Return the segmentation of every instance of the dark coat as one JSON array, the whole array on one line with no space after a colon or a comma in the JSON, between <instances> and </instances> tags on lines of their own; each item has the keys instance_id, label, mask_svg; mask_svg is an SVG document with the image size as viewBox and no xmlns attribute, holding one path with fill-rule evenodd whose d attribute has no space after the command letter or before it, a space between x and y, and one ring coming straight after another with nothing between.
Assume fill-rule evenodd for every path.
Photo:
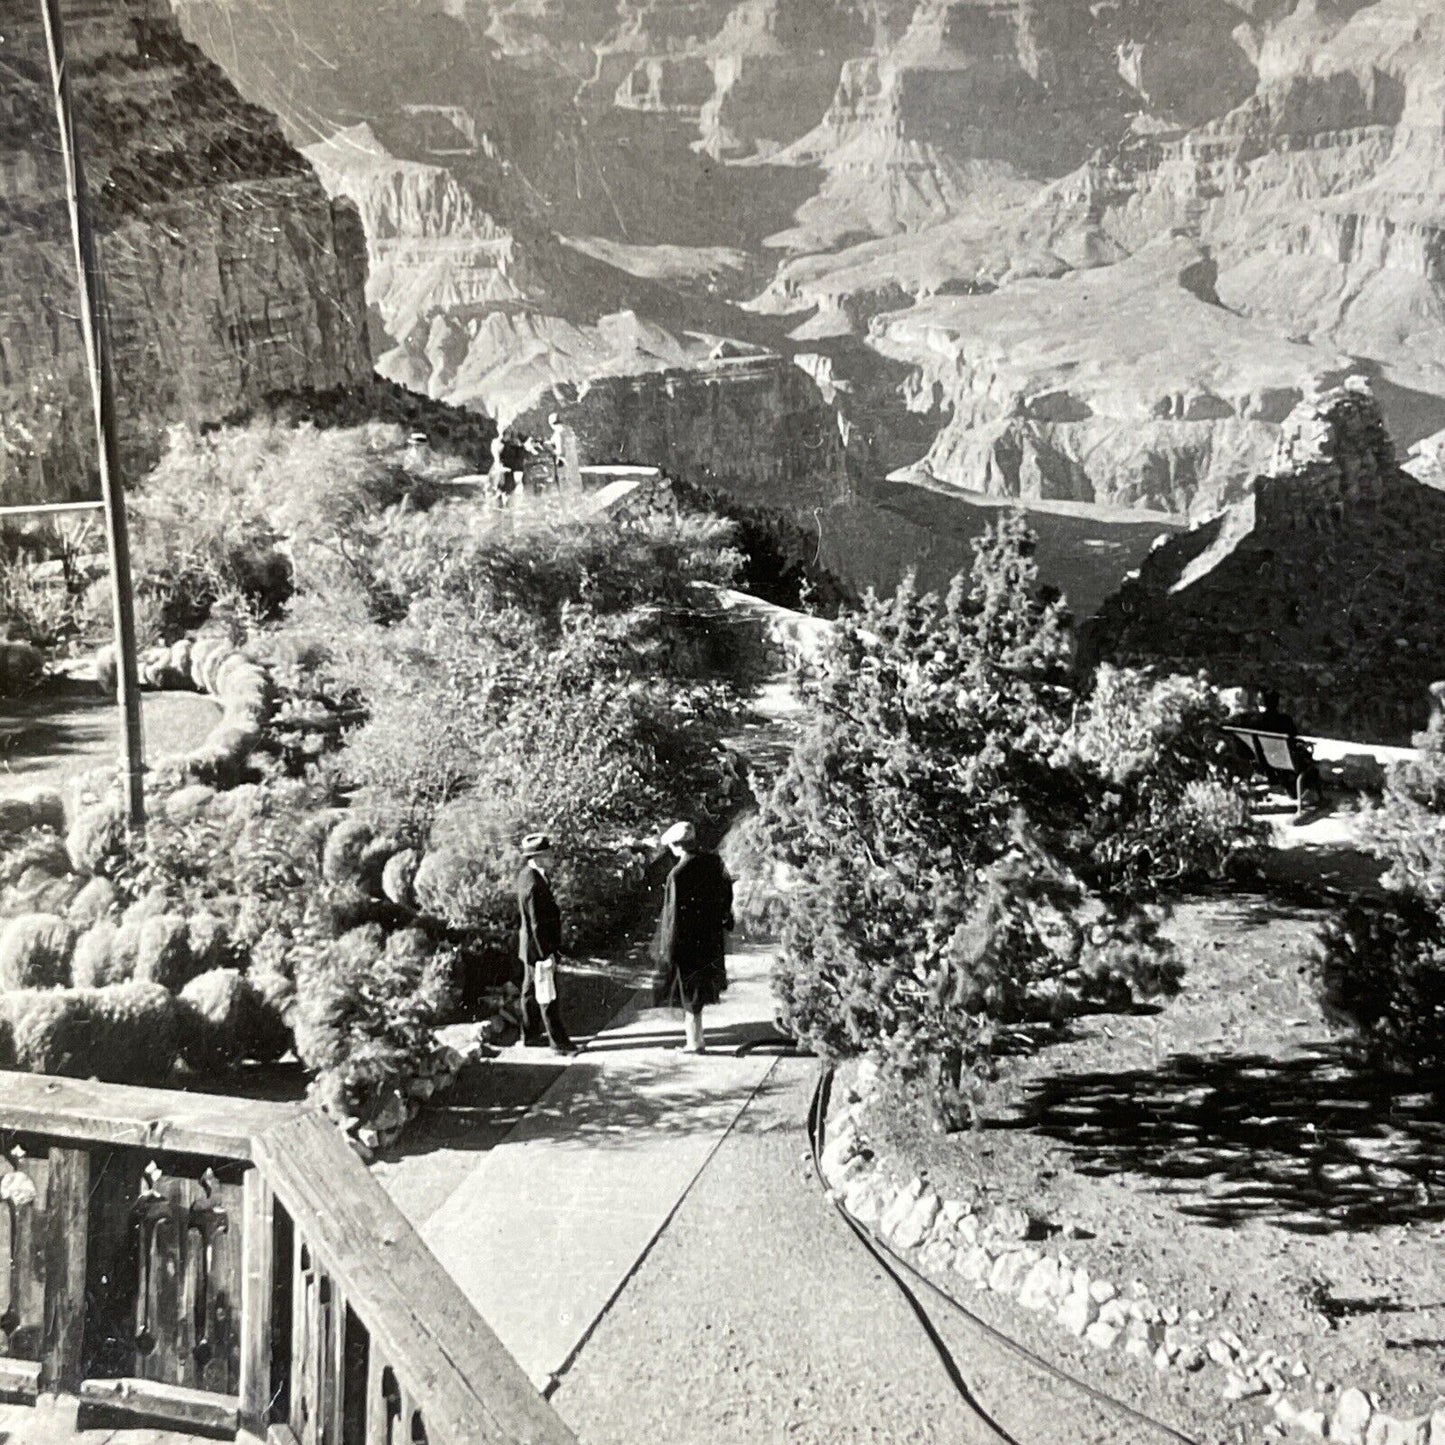
<instances>
[{"instance_id":1,"label":"dark coat","mask_svg":"<svg viewBox=\"0 0 1445 1445\"><path fill-rule=\"evenodd\" d=\"M517 883L517 899L520 918L519 953L522 962L528 965L560 953L562 942L560 911L548 879L528 863L519 872Z\"/></svg>"},{"instance_id":2,"label":"dark coat","mask_svg":"<svg viewBox=\"0 0 1445 1445\"><path fill-rule=\"evenodd\" d=\"M725 954L725 933L732 928L733 883L716 853L700 852L680 859L668 874L663 908L656 944L656 957L664 972L657 991L657 1003L692 1011L717 1002L726 985Z\"/></svg>"}]
</instances>

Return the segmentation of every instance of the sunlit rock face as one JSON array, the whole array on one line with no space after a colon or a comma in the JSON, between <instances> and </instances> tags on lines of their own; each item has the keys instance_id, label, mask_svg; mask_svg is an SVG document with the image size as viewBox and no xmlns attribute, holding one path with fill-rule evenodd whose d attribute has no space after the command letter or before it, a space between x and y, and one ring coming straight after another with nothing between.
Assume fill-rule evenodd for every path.
<instances>
[{"instance_id":1,"label":"sunlit rock face","mask_svg":"<svg viewBox=\"0 0 1445 1445\"><path fill-rule=\"evenodd\" d=\"M352 207L331 200L271 115L243 102L223 73L183 39L169 8L157 0L77 1L64 7L78 120L107 285L115 351L123 461L133 470L155 457L168 422L216 420L278 391L349 384L371 374L364 296L365 235ZM5 0L0 10L6 83L0 98L0 498L9 503L95 494L90 393L78 329L75 272L45 49L36 6Z\"/></svg>"},{"instance_id":2,"label":"sunlit rock face","mask_svg":"<svg viewBox=\"0 0 1445 1445\"><path fill-rule=\"evenodd\" d=\"M1304 399L1284 421L1271 462L1242 500L1199 526L1160 543L1085 629L1085 657L1131 663L1163 663L1180 670L1206 669L1223 685L1249 684L1277 689L1304 732L1396 743L1406 742L1428 719L1427 683L1445 673L1445 643L1437 623L1439 597L1445 585L1445 494L1402 469L1374 398L1363 387L1347 386Z\"/></svg>"},{"instance_id":3,"label":"sunlit rock face","mask_svg":"<svg viewBox=\"0 0 1445 1445\"><path fill-rule=\"evenodd\" d=\"M556 393L604 379L706 371L719 346L807 359L809 374L830 376L826 401L864 432L883 472L909 469L930 488L1202 516L1230 503L1268 462L1283 418L1309 390L1364 371L1402 448L1445 427L1445 128L1445 10L1431 0L799 0L418 0L174 0L185 27L253 99L274 109L335 194L353 200L367 225L374 355L385 375L513 420Z\"/></svg>"}]
</instances>

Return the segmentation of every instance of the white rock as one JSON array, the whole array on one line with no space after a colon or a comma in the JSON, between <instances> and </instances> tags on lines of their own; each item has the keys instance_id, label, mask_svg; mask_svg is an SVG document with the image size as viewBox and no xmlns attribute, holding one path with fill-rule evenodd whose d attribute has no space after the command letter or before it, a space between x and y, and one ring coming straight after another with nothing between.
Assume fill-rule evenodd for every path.
<instances>
[{"instance_id":1,"label":"white rock","mask_svg":"<svg viewBox=\"0 0 1445 1445\"><path fill-rule=\"evenodd\" d=\"M1434 1406L1430 1418L1429 1445L1445 1445L1445 1400L1438 1400Z\"/></svg>"},{"instance_id":2,"label":"white rock","mask_svg":"<svg viewBox=\"0 0 1445 1445\"><path fill-rule=\"evenodd\" d=\"M1428 1417L1419 1417L1406 1420L1399 1420L1387 1415L1377 1414L1372 1420L1367 1436L1367 1444L1375 1437L1377 1424L1383 1426L1378 1434L1379 1445L1429 1445L1430 1421Z\"/></svg>"},{"instance_id":3,"label":"white rock","mask_svg":"<svg viewBox=\"0 0 1445 1445\"><path fill-rule=\"evenodd\" d=\"M1115 1299L1105 1303L1098 1309L1098 1317L1106 1323L1116 1326L1122 1330L1128 1323L1128 1316L1126 1308L1121 1301Z\"/></svg>"},{"instance_id":4,"label":"white rock","mask_svg":"<svg viewBox=\"0 0 1445 1445\"><path fill-rule=\"evenodd\" d=\"M970 1214L961 1218L957 1223L956 1232L959 1239L964 1243L971 1246L979 1243L979 1222L976 1216Z\"/></svg>"},{"instance_id":5,"label":"white rock","mask_svg":"<svg viewBox=\"0 0 1445 1445\"><path fill-rule=\"evenodd\" d=\"M871 1172L873 1162L871 1156L863 1153L853 1155L834 1175L829 1178L829 1182L836 1192L843 1193L854 1183Z\"/></svg>"},{"instance_id":6,"label":"white rock","mask_svg":"<svg viewBox=\"0 0 1445 1445\"><path fill-rule=\"evenodd\" d=\"M945 1241L935 1240L925 1245L920 1253L919 1264L924 1270L935 1273L943 1273L952 1268L957 1251L954 1245Z\"/></svg>"},{"instance_id":7,"label":"white rock","mask_svg":"<svg viewBox=\"0 0 1445 1445\"><path fill-rule=\"evenodd\" d=\"M1350 1388L1343 1391L1335 1407L1330 1426L1330 1440L1343 1442L1347 1445L1364 1445L1365 1433L1373 1410L1369 1400L1363 1392L1356 1388Z\"/></svg>"},{"instance_id":8,"label":"white rock","mask_svg":"<svg viewBox=\"0 0 1445 1445\"><path fill-rule=\"evenodd\" d=\"M900 1248L914 1248L923 1242L937 1217L940 1209L940 1201L936 1193L929 1191L916 1200L891 1231L887 1231L893 1244Z\"/></svg>"},{"instance_id":9,"label":"white rock","mask_svg":"<svg viewBox=\"0 0 1445 1445\"><path fill-rule=\"evenodd\" d=\"M1155 1369L1162 1373L1168 1370L1179 1353L1178 1349L1171 1350L1169 1346L1165 1344L1158 1347L1152 1356Z\"/></svg>"},{"instance_id":10,"label":"white rock","mask_svg":"<svg viewBox=\"0 0 1445 1445\"><path fill-rule=\"evenodd\" d=\"M1060 1308L1057 1317L1061 1326L1076 1336L1083 1336L1087 1330L1099 1317L1098 1307L1087 1292L1073 1292ZM1108 1328L1118 1328L1114 1324Z\"/></svg>"},{"instance_id":11,"label":"white rock","mask_svg":"<svg viewBox=\"0 0 1445 1445\"><path fill-rule=\"evenodd\" d=\"M874 1170L850 1185L845 1198L845 1209L859 1222L865 1225L874 1225L880 1219L889 1191L888 1183L882 1176L881 1171Z\"/></svg>"},{"instance_id":12,"label":"white rock","mask_svg":"<svg viewBox=\"0 0 1445 1445\"><path fill-rule=\"evenodd\" d=\"M991 1254L982 1246L976 1245L969 1248L960 1250L955 1259L954 1267L956 1272L967 1281L981 1287L985 1287L994 1262Z\"/></svg>"},{"instance_id":13,"label":"white rock","mask_svg":"<svg viewBox=\"0 0 1445 1445\"><path fill-rule=\"evenodd\" d=\"M1296 1416L1294 1422L1294 1427L1298 1432L1318 1438L1323 1438L1325 1434L1326 1418L1323 1411L1317 1408L1311 1408L1299 1412Z\"/></svg>"},{"instance_id":14,"label":"white rock","mask_svg":"<svg viewBox=\"0 0 1445 1445\"><path fill-rule=\"evenodd\" d=\"M848 1162L860 1152L861 1146L857 1136L849 1131L832 1136L820 1157L820 1165L825 1178L832 1182Z\"/></svg>"},{"instance_id":15,"label":"white rock","mask_svg":"<svg viewBox=\"0 0 1445 1445\"><path fill-rule=\"evenodd\" d=\"M1030 1265L1026 1252L1022 1250L1014 1250L998 1256L988 1277L988 1286L993 1292L1011 1296L1016 1294Z\"/></svg>"},{"instance_id":16,"label":"white rock","mask_svg":"<svg viewBox=\"0 0 1445 1445\"><path fill-rule=\"evenodd\" d=\"M953 1199L944 1202L940 1211L941 1217L950 1227L956 1227L964 1217L971 1214L971 1207L967 1202Z\"/></svg>"},{"instance_id":17,"label":"white rock","mask_svg":"<svg viewBox=\"0 0 1445 1445\"><path fill-rule=\"evenodd\" d=\"M1227 1378L1222 1394L1226 1401L1237 1401L1257 1397L1269 1392L1260 1380L1252 1378L1233 1370Z\"/></svg>"},{"instance_id":18,"label":"white rock","mask_svg":"<svg viewBox=\"0 0 1445 1445\"><path fill-rule=\"evenodd\" d=\"M1235 1353L1223 1339L1217 1338L1208 1341L1205 1348L1210 1359L1215 1363L1223 1367L1228 1367L1232 1365L1236 1357Z\"/></svg>"},{"instance_id":19,"label":"white rock","mask_svg":"<svg viewBox=\"0 0 1445 1445\"><path fill-rule=\"evenodd\" d=\"M1089 1285L1089 1293L1092 1299L1099 1305L1107 1304L1117 1296L1117 1289L1110 1281L1101 1278L1093 1280Z\"/></svg>"},{"instance_id":20,"label":"white rock","mask_svg":"<svg viewBox=\"0 0 1445 1445\"><path fill-rule=\"evenodd\" d=\"M1020 1289L1018 1297L1020 1305L1031 1310L1056 1309L1059 1303L1060 1270L1057 1260L1046 1254L1031 1268Z\"/></svg>"},{"instance_id":21,"label":"white rock","mask_svg":"<svg viewBox=\"0 0 1445 1445\"><path fill-rule=\"evenodd\" d=\"M879 1230L886 1237L891 1238L923 1194L924 1186L921 1179L916 1178L896 1193L883 1211L879 1224Z\"/></svg>"},{"instance_id":22,"label":"white rock","mask_svg":"<svg viewBox=\"0 0 1445 1445\"><path fill-rule=\"evenodd\" d=\"M1093 1347L1102 1350L1107 1350L1113 1347L1117 1341L1120 1333L1117 1327L1096 1320L1085 1331L1083 1337L1086 1342Z\"/></svg>"}]
</instances>

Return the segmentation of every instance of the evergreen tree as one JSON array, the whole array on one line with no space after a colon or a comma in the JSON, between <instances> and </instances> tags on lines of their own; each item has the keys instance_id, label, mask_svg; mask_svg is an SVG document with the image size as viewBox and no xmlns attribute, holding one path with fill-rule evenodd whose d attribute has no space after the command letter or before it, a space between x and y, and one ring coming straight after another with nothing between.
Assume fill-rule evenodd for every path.
<instances>
[{"instance_id":1,"label":"evergreen tree","mask_svg":"<svg viewBox=\"0 0 1445 1445\"><path fill-rule=\"evenodd\" d=\"M1019 516L1009 515L976 542L972 572L956 579L944 598L919 593L911 577L888 599L869 594L859 612L843 617L816 678L802 685L810 719L787 768L762 808L757 827L765 854L790 866L796 885L789 898L774 984L788 1025L830 1055L873 1052L907 1075L931 1075L955 1107L967 1069L985 1072L1002 1033L1175 984L1178 968L1150 918L1131 901L1089 889L1077 860L1110 782L1072 746L1076 693L1069 683L1068 619L1060 603L1038 595L1030 534Z\"/></svg>"}]
</instances>

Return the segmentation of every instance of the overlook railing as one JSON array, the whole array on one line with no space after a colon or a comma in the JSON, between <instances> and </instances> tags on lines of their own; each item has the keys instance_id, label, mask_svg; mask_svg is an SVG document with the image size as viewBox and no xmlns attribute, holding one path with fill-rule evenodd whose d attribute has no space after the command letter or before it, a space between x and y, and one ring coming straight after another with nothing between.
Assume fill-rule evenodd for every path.
<instances>
[{"instance_id":1,"label":"overlook railing","mask_svg":"<svg viewBox=\"0 0 1445 1445\"><path fill-rule=\"evenodd\" d=\"M294 1445L564 1445L574 1438L329 1122L309 1111L218 1097L0 1073L0 1397L33 1401L41 1392L77 1397L82 1410L119 1411L175 1426Z\"/></svg>"}]
</instances>

